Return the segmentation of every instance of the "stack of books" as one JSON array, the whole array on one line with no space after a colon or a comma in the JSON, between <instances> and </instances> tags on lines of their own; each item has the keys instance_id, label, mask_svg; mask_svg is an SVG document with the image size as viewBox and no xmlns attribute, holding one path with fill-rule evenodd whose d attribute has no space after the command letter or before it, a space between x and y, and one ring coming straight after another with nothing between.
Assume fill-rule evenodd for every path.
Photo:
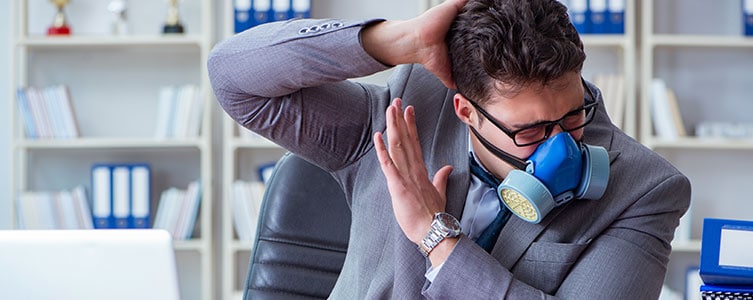
<instances>
[{"instance_id":1,"label":"stack of books","mask_svg":"<svg viewBox=\"0 0 753 300\"><path fill-rule=\"evenodd\" d=\"M166 230L171 233L174 240L187 240L192 238L200 205L202 191L200 180L190 182L187 189L170 188L162 192L157 210L153 228Z\"/></svg>"},{"instance_id":2,"label":"stack of books","mask_svg":"<svg viewBox=\"0 0 753 300\"><path fill-rule=\"evenodd\" d=\"M103 229L149 228L151 212L151 170L149 165L144 163L96 163L91 168L92 196L93 215L95 228Z\"/></svg>"},{"instance_id":3,"label":"stack of books","mask_svg":"<svg viewBox=\"0 0 753 300\"><path fill-rule=\"evenodd\" d=\"M595 76L593 82L601 91L606 110L611 120L616 126L624 129L625 123L625 114L626 100L624 81L624 76L620 74L600 74Z\"/></svg>"},{"instance_id":4,"label":"stack of books","mask_svg":"<svg viewBox=\"0 0 753 300\"><path fill-rule=\"evenodd\" d=\"M753 248L753 221L714 219L706 218L703 224L702 243L700 265L700 273L703 283L699 289L703 300L732 300L753 299Z\"/></svg>"},{"instance_id":5,"label":"stack of books","mask_svg":"<svg viewBox=\"0 0 753 300\"><path fill-rule=\"evenodd\" d=\"M166 86L161 88L158 101L157 118L157 123L155 131L155 138L161 139L174 138L190 138L199 136L201 127L203 112L200 90L198 86L194 85L183 85L181 86Z\"/></svg>"},{"instance_id":6,"label":"stack of books","mask_svg":"<svg viewBox=\"0 0 753 300\"><path fill-rule=\"evenodd\" d=\"M625 23L624 19L626 0L558 0L567 6L571 21L576 29L581 34L625 34Z\"/></svg>"},{"instance_id":7,"label":"stack of books","mask_svg":"<svg viewBox=\"0 0 753 300\"><path fill-rule=\"evenodd\" d=\"M74 111L70 98L70 94L66 85L54 85L40 88L36 87L23 87L17 89L17 102L21 114L26 136L27 138L32 139L69 138L75 138L79 137L79 130Z\"/></svg>"},{"instance_id":8,"label":"stack of books","mask_svg":"<svg viewBox=\"0 0 753 300\"><path fill-rule=\"evenodd\" d=\"M672 89L668 87L665 81L659 78L655 78L652 82L651 90L652 94L651 103L651 115L655 132L658 137L669 140L675 140L679 137L687 136L685 126L676 95Z\"/></svg>"},{"instance_id":9,"label":"stack of books","mask_svg":"<svg viewBox=\"0 0 753 300\"><path fill-rule=\"evenodd\" d=\"M256 181L248 182L239 180L234 182L232 186L233 192L232 204L233 208L233 219L236 232L239 240L244 241L253 241L256 234L258 219L266 186L261 181Z\"/></svg>"},{"instance_id":10,"label":"stack of books","mask_svg":"<svg viewBox=\"0 0 753 300\"><path fill-rule=\"evenodd\" d=\"M310 18L311 0L234 0L234 32L238 33L255 26L274 21L288 20L294 18Z\"/></svg>"},{"instance_id":11,"label":"stack of books","mask_svg":"<svg viewBox=\"0 0 753 300\"><path fill-rule=\"evenodd\" d=\"M93 224L90 206L87 200L85 188L82 186L78 186L72 189L52 192L32 191L22 192L17 200L18 220L18 228L23 229L34 229L38 230L53 229L93 229Z\"/></svg>"}]
</instances>

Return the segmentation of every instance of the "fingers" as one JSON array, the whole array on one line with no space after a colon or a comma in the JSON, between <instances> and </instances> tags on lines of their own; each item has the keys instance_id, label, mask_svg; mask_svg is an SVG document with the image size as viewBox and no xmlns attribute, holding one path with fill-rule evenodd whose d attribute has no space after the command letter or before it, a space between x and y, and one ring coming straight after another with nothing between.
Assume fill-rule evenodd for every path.
<instances>
[{"instance_id":1,"label":"fingers","mask_svg":"<svg viewBox=\"0 0 753 300\"><path fill-rule=\"evenodd\" d=\"M396 98L387 110L387 133L389 149L389 154L395 164L397 169L412 172L414 174L421 175L426 173L422 157L415 121L415 113L414 108L409 106L404 113L401 107L403 101L399 98Z\"/></svg>"},{"instance_id":2,"label":"fingers","mask_svg":"<svg viewBox=\"0 0 753 300\"><path fill-rule=\"evenodd\" d=\"M407 134L406 138L411 146L410 148L409 159L415 162L418 161L423 161L422 152L420 146L420 141L418 135L415 117L415 108L412 106L408 106L405 110L404 117L405 123L406 121Z\"/></svg>"},{"instance_id":3,"label":"fingers","mask_svg":"<svg viewBox=\"0 0 753 300\"><path fill-rule=\"evenodd\" d=\"M391 175L392 176L397 175L397 170L394 163L391 158L389 153L383 140L383 136L381 132L376 132L373 137L374 142L378 158L380 162L380 166L383 172L389 179Z\"/></svg>"},{"instance_id":4,"label":"fingers","mask_svg":"<svg viewBox=\"0 0 753 300\"><path fill-rule=\"evenodd\" d=\"M386 114L386 118L387 122L386 127L387 137L389 148L389 154L398 169L405 169L410 161L406 156L406 152L410 146L406 137L407 133L407 126L402 116L402 100L397 97L387 109Z\"/></svg>"},{"instance_id":5,"label":"fingers","mask_svg":"<svg viewBox=\"0 0 753 300\"><path fill-rule=\"evenodd\" d=\"M446 190L447 184L449 177L453 170L453 166L447 165L438 170L433 179L433 184L437 191L444 197L446 194Z\"/></svg>"}]
</instances>

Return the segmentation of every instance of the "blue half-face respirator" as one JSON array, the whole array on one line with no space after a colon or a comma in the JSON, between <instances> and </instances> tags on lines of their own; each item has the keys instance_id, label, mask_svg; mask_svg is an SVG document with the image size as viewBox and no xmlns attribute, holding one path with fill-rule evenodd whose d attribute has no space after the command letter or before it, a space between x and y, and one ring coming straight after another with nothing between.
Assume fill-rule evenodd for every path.
<instances>
[{"instance_id":1,"label":"blue half-face respirator","mask_svg":"<svg viewBox=\"0 0 753 300\"><path fill-rule=\"evenodd\" d=\"M500 198L507 208L522 219L532 223L538 223L555 207L568 202L573 199L599 199L603 194L607 186L609 175L609 158L606 150L602 147L583 144L578 145L569 133L563 132L548 139L537 147L536 151L527 159L525 170L512 170L497 188Z\"/></svg>"},{"instance_id":2,"label":"blue half-face respirator","mask_svg":"<svg viewBox=\"0 0 753 300\"><path fill-rule=\"evenodd\" d=\"M499 149L480 136L476 130L471 127L471 131L478 137L482 144L496 156L519 169L512 170L507 176L497 187L499 197L507 208L523 220L533 223L538 223L553 209L574 199L588 199L593 200L601 198L606 189L609 177L609 157L605 148L576 142L568 132L561 132L543 142L527 160L523 161Z\"/></svg>"}]
</instances>

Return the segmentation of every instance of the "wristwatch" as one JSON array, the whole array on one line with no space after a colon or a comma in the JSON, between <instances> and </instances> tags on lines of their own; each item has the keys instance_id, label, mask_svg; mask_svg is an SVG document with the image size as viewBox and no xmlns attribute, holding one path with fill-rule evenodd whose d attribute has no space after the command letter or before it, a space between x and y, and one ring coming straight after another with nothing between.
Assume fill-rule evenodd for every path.
<instances>
[{"instance_id":1,"label":"wristwatch","mask_svg":"<svg viewBox=\"0 0 753 300\"><path fill-rule=\"evenodd\" d=\"M460 233L460 225L457 219L453 216L444 212L437 212L434 216L430 229L421 242L418 247L420 251L424 256L428 257L429 253L444 239L450 237L457 237Z\"/></svg>"}]
</instances>

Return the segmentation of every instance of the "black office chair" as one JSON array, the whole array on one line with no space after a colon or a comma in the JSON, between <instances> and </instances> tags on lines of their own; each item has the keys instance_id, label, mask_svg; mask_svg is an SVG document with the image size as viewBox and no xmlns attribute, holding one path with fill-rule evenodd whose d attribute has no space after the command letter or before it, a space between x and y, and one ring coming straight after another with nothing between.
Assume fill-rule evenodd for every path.
<instances>
[{"instance_id":1,"label":"black office chair","mask_svg":"<svg viewBox=\"0 0 753 300\"><path fill-rule=\"evenodd\" d=\"M343 264L348 243L351 214L346 202L344 192L329 173L295 155L288 153L279 160L267 185L259 217L259 222L254 249L251 256L244 294L244 299L323 299L328 297L334 286Z\"/></svg>"}]
</instances>

